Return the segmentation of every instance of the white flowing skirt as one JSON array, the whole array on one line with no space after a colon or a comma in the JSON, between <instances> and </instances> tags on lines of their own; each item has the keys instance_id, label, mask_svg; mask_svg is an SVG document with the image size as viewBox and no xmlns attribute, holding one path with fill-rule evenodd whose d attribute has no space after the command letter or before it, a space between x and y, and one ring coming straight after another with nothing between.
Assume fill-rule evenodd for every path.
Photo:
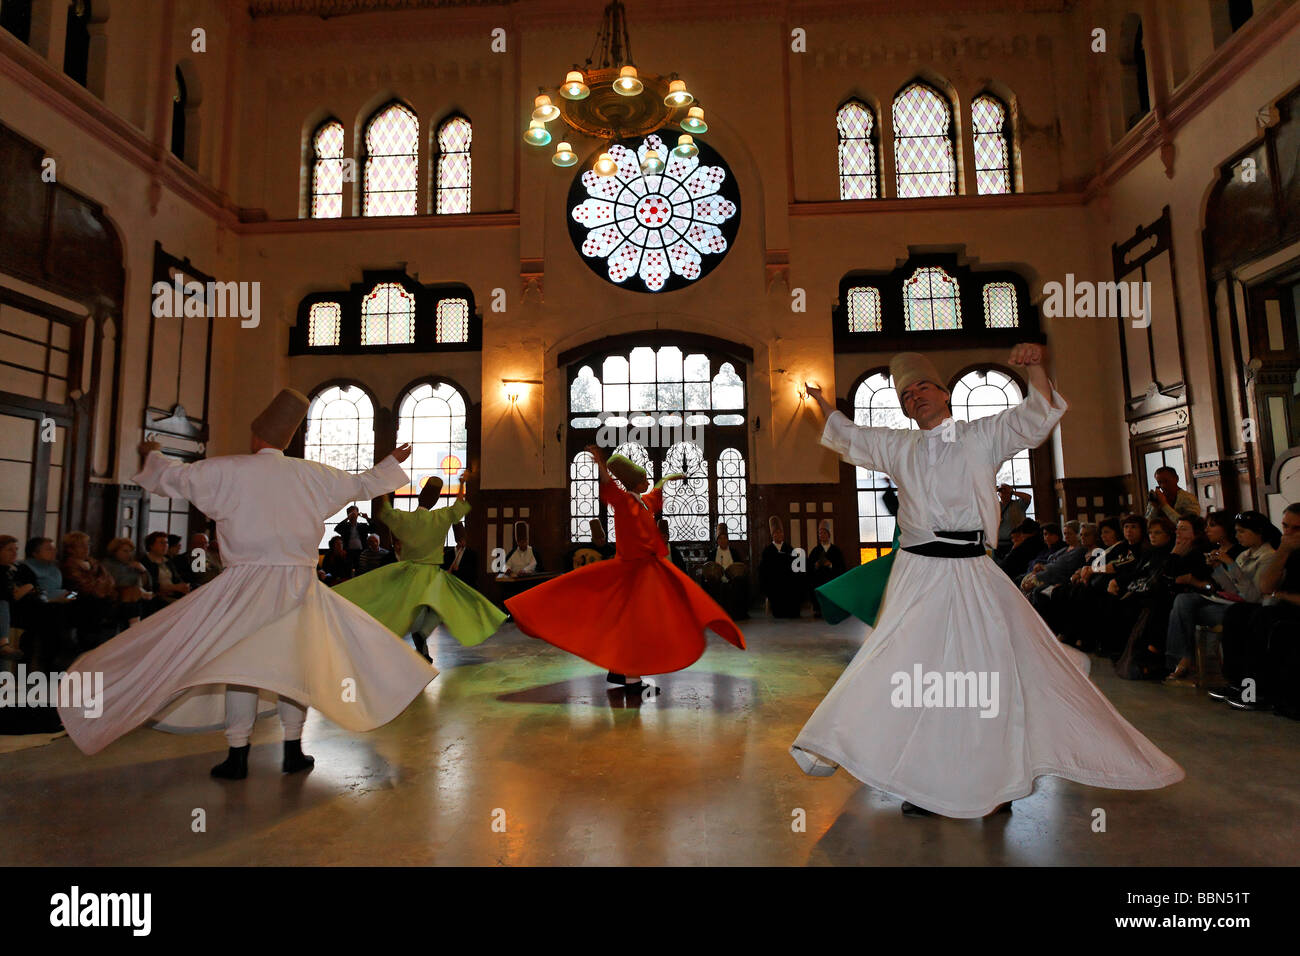
<instances>
[{"instance_id":1,"label":"white flowing skirt","mask_svg":"<svg viewBox=\"0 0 1300 956\"><path fill-rule=\"evenodd\" d=\"M1036 776L1052 774L1092 786L1119 789L1156 789L1182 780L1185 772L1124 719L1087 676L1088 658L1058 641L1012 581L987 557L953 560L898 551L876 627L799 734L790 751L806 774L829 775L840 765L867 785L896 794L919 806L950 817L973 818L989 814L1002 803L1030 795ZM918 672L949 680L948 675L975 675L991 691L996 674L996 706L958 706L960 694L924 696L913 685Z\"/></svg>"},{"instance_id":2,"label":"white flowing skirt","mask_svg":"<svg viewBox=\"0 0 1300 956\"><path fill-rule=\"evenodd\" d=\"M80 749L91 755L152 717L160 729L185 733L224 725L224 684L251 687L313 707L344 728L356 731L372 730L398 716L438 672L383 624L318 581L314 568L303 566L237 566L228 568L205 585L77 659L69 670L103 674L102 714L87 716L83 707L59 707L64 727Z\"/></svg>"}]
</instances>

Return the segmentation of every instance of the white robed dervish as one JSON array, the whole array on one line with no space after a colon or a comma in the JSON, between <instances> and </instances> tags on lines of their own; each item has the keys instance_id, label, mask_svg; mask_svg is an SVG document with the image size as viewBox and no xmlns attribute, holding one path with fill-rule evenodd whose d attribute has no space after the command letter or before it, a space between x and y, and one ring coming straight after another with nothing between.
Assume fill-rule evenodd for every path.
<instances>
[{"instance_id":1,"label":"white robed dervish","mask_svg":"<svg viewBox=\"0 0 1300 956\"><path fill-rule=\"evenodd\" d=\"M957 818L983 817L1032 792L1035 778L1049 773L1092 786L1119 789L1154 789L1182 780L1184 771L1125 720L1088 678L1088 656L1060 643L1008 576L976 545L974 557L931 556L901 549L895 559L875 628L799 734L790 751L805 773L825 777L841 766L867 785L904 797L904 813L929 812ZM891 368L905 414L916 419L921 430L857 426L810 385L809 391L828 416L821 442L852 464L888 474L898 486L900 549L920 546L932 551L970 544L934 533L983 531L985 541L995 544L1000 515L994 476L1005 459L1045 441L1066 410L1066 403L1047 380L1043 346L1017 345L1009 362L1025 367L1032 387L1020 406L966 423L952 420L946 390L929 360L914 352L896 356ZM938 691L934 673L953 690L946 700ZM988 707L975 701L982 679Z\"/></svg>"},{"instance_id":2,"label":"white robed dervish","mask_svg":"<svg viewBox=\"0 0 1300 956\"><path fill-rule=\"evenodd\" d=\"M306 397L286 389L253 425L255 453L181 463L144 444L148 454L135 481L151 493L184 498L215 521L225 569L212 581L77 659L74 670L104 673L102 715L87 719L80 708L59 708L64 727L80 749L91 755L152 717L160 730L191 732L226 726L232 756L213 775L239 778L246 774L247 746L261 690L280 696L280 715L285 731L285 770L310 767L297 744L306 707L314 707L339 726L354 731L369 731L395 718L439 672L371 616L318 581L316 569L322 522L349 501L376 497L403 485L408 478L394 455L362 474L352 474L320 463L285 457L282 451L306 410ZM288 393L294 408L276 424L261 426Z\"/></svg>"}]
</instances>

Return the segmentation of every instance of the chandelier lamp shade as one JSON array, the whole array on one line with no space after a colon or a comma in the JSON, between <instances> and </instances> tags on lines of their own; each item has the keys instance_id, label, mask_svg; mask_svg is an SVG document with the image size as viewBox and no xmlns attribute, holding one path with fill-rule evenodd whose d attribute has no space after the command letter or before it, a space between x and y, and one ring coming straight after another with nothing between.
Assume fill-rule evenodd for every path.
<instances>
[{"instance_id":1,"label":"chandelier lamp shade","mask_svg":"<svg viewBox=\"0 0 1300 956\"><path fill-rule=\"evenodd\" d=\"M678 139L675 149L652 150L646 158L646 173L660 172L672 156L687 160L699 152L691 137L708 131L702 106L677 72L662 75L640 71L633 61L623 0L611 0L604 9L602 24L583 67L575 63L556 90L540 87L523 136L525 143L538 148L548 146L554 140L546 125L558 119L574 131L601 144L598 162L593 167L598 176L613 176L619 167L605 152L610 144L634 137L643 137L666 127L677 127L687 135ZM578 163L573 136L561 134L553 138L561 141L551 158L554 165L563 168Z\"/></svg>"}]
</instances>

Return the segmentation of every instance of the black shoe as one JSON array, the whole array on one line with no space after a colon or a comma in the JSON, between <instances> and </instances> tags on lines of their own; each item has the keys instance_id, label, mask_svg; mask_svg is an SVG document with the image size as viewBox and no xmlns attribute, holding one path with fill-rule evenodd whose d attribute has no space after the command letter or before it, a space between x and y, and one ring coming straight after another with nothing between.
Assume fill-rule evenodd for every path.
<instances>
[{"instance_id":1,"label":"black shoe","mask_svg":"<svg viewBox=\"0 0 1300 956\"><path fill-rule=\"evenodd\" d=\"M1208 696L1217 700L1225 700L1240 694L1240 690L1236 687L1232 685L1220 685L1208 690Z\"/></svg>"},{"instance_id":2,"label":"black shoe","mask_svg":"<svg viewBox=\"0 0 1300 956\"><path fill-rule=\"evenodd\" d=\"M416 650L427 662L431 664L432 660L427 647L427 639L422 635L416 633L412 633L413 642Z\"/></svg>"},{"instance_id":3,"label":"black shoe","mask_svg":"<svg viewBox=\"0 0 1300 956\"><path fill-rule=\"evenodd\" d=\"M284 755L282 765L282 773L294 773L314 766L314 757L303 754L300 740L286 741L284 743Z\"/></svg>"},{"instance_id":4,"label":"black shoe","mask_svg":"<svg viewBox=\"0 0 1300 956\"><path fill-rule=\"evenodd\" d=\"M935 816L935 813L907 801L903 801L901 809L903 815L910 817L920 817Z\"/></svg>"},{"instance_id":5,"label":"black shoe","mask_svg":"<svg viewBox=\"0 0 1300 956\"><path fill-rule=\"evenodd\" d=\"M1266 711L1272 709L1272 704L1265 701L1244 701L1239 694L1237 696L1225 698L1226 702L1232 707L1236 709L1248 711Z\"/></svg>"},{"instance_id":6,"label":"black shoe","mask_svg":"<svg viewBox=\"0 0 1300 956\"><path fill-rule=\"evenodd\" d=\"M625 675L616 673L609 671L606 679L608 683L622 685L626 685L626 679Z\"/></svg>"},{"instance_id":7,"label":"black shoe","mask_svg":"<svg viewBox=\"0 0 1300 956\"><path fill-rule=\"evenodd\" d=\"M248 771L248 757L250 750L250 745L245 745L241 747L230 747L226 760L211 769L210 775L215 778L237 780L246 779Z\"/></svg>"},{"instance_id":8,"label":"black shoe","mask_svg":"<svg viewBox=\"0 0 1300 956\"><path fill-rule=\"evenodd\" d=\"M651 696L655 696L661 694L661 688L657 685L640 680L637 682L623 685L623 689L626 693L639 695L644 697L647 693Z\"/></svg>"}]
</instances>

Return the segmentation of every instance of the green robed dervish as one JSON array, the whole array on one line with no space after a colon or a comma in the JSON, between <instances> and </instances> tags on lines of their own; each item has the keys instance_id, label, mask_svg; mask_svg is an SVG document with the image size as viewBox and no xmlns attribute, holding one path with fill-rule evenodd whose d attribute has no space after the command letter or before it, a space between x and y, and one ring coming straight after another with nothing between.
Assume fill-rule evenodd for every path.
<instances>
[{"instance_id":1,"label":"green robed dervish","mask_svg":"<svg viewBox=\"0 0 1300 956\"><path fill-rule=\"evenodd\" d=\"M899 546L899 531L896 525L889 553L851 569L816 589L814 593L826 622L832 624L837 624L853 615L873 628L878 617ZM891 488L884 493L885 507L892 516L898 513L897 497Z\"/></svg>"},{"instance_id":2,"label":"green robed dervish","mask_svg":"<svg viewBox=\"0 0 1300 956\"><path fill-rule=\"evenodd\" d=\"M443 570L444 546L448 530L472 509L464 499L465 479L463 475L456 501L451 507L432 510L442 490L442 479L430 477L420 491L418 509L409 513L396 510L386 499L377 516L402 543L402 560L376 569L337 586L334 591L361 607L400 637L410 631L417 651L428 660L427 639L441 622L462 645L473 646L483 642L501 626L507 615L454 575Z\"/></svg>"}]
</instances>

